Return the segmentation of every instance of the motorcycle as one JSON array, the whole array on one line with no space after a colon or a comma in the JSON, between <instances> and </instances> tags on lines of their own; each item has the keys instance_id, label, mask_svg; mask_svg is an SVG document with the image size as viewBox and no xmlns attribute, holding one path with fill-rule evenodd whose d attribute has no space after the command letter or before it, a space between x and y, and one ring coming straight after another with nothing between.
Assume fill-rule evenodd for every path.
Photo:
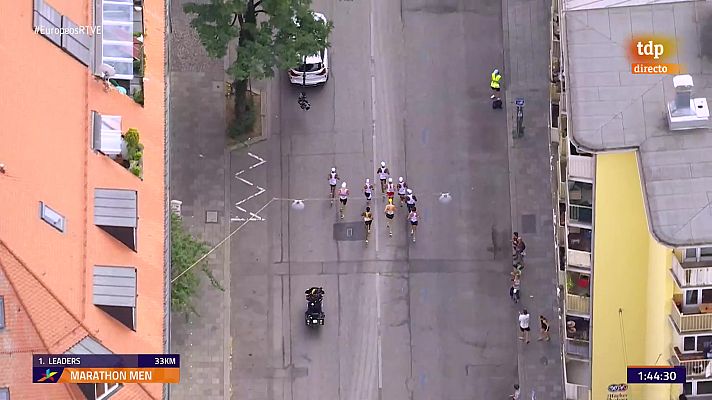
<instances>
[{"instance_id":1,"label":"motorcycle","mask_svg":"<svg viewBox=\"0 0 712 400\"><path fill-rule=\"evenodd\" d=\"M325 314L323 311L323 297L325 293L322 287L312 287L305 292L307 303L307 309L305 312L305 322L308 327L317 326L323 326L325 322Z\"/></svg>"}]
</instances>

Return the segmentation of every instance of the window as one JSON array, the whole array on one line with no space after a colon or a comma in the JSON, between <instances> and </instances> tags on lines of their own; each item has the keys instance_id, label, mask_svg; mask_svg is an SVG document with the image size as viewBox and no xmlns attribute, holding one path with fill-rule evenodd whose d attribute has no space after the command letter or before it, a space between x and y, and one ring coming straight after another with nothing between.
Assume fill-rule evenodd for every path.
<instances>
[{"instance_id":1,"label":"window","mask_svg":"<svg viewBox=\"0 0 712 400\"><path fill-rule=\"evenodd\" d=\"M92 148L97 151L109 156L114 156L122 153L122 120L121 116L102 115L92 110Z\"/></svg>"},{"instance_id":2,"label":"window","mask_svg":"<svg viewBox=\"0 0 712 400\"><path fill-rule=\"evenodd\" d=\"M689 351L691 352L695 350L696 345L696 341L694 336L685 336L683 342L683 351Z\"/></svg>"},{"instance_id":3,"label":"window","mask_svg":"<svg viewBox=\"0 0 712 400\"><path fill-rule=\"evenodd\" d=\"M10 400L10 393L9 388L5 387L1 388L0 389L0 400Z\"/></svg>"},{"instance_id":4,"label":"window","mask_svg":"<svg viewBox=\"0 0 712 400\"><path fill-rule=\"evenodd\" d=\"M95 400L101 400L109 398L112 395L119 389L119 384L117 383L112 384L108 383L100 383L95 385Z\"/></svg>"},{"instance_id":5,"label":"window","mask_svg":"<svg viewBox=\"0 0 712 400\"><path fill-rule=\"evenodd\" d=\"M686 290L685 293L685 304L688 305L694 305L698 304L698 291L696 290Z\"/></svg>"},{"instance_id":6,"label":"window","mask_svg":"<svg viewBox=\"0 0 712 400\"><path fill-rule=\"evenodd\" d=\"M711 345L712 345L712 336L710 335L707 335L703 336L697 336L697 351L701 352L705 351L706 346Z\"/></svg>"},{"instance_id":7,"label":"window","mask_svg":"<svg viewBox=\"0 0 712 400\"><path fill-rule=\"evenodd\" d=\"M686 250L685 248L685 253L684 257L685 261L694 261L696 258L696 248L687 248Z\"/></svg>"},{"instance_id":8,"label":"window","mask_svg":"<svg viewBox=\"0 0 712 400\"><path fill-rule=\"evenodd\" d=\"M104 34L95 36L95 54L96 58L95 67L95 74L101 75L102 65L107 65L113 68L115 72L112 78L117 79L130 80L134 78L133 71L134 52L133 39L133 18L134 4L133 0L95 0L95 23L101 26Z\"/></svg>"},{"instance_id":9,"label":"window","mask_svg":"<svg viewBox=\"0 0 712 400\"><path fill-rule=\"evenodd\" d=\"M702 292L702 303L712 303L712 289L703 289Z\"/></svg>"},{"instance_id":10,"label":"window","mask_svg":"<svg viewBox=\"0 0 712 400\"><path fill-rule=\"evenodd\" d=\"M47 206L42 202L40 202L40 215L43 220L61 232L65 232L65 218L61 215Z\"/></svg>"},{"instance_id":11,"label":"window","mask_svg":"<svg viewBox=\"0 0 712 400\"><path fill-rule=\"evenodd\" d=\"M5 322L4 303L4 297L0 296L0 329L6 328L5 327ZM0 398L1 399L2 399L1 395Z\"/></svg>"},{"instance_id":12,"label":"window","mask_svg":"<svg viewBox=\"0 0 712 400\"><path fill-rule=\"evenodd\" d=\"M687 382L683 384L683 393L687 395L692 395L693 390L693 386L692 382Z\"/></svg>"},{"instance_id":13,"label":"window","mask_svg":"<svg viewBox=\"0 0 712 400\"><path fill-rule=\"evenodd\" d=\"M684 261L689 262L697 262L707 260L712 260L712 245L707 247L686 248L684 251Z\"/></svg>"},{"instance_id":14,"label":"window","mask_svg":"<svg viewBox=\"0 0 712 400\"><path fill-rule=\"evenodd\" d=\"M700 259L704 260L708 259L712 259L712 247L704 247L699 249L700 251Z\"/></svg>"},{"instance_id":15,"label":"window","mask_svg":"<svg viewBox=\"0 0 712 400\"><path fill-rule=\"evenodd\" d=\"M88 29L79 26L67 17L62 15L43 0L34 0L34 4L33 27L35 32L43 36L85 65L89 65L90 59L90 51L89 46L91 41Z\"/></svg>"},{"instance_id":16,"label":"window","mask_svg":"<svg viewBox=\"0 0 712 400\"><path fill-rule=\"evenodd\" d=\"M712 381L698 381L697 384L697 393L698 395L705 394L712 394Z\"/></svg>"}]
</instances>

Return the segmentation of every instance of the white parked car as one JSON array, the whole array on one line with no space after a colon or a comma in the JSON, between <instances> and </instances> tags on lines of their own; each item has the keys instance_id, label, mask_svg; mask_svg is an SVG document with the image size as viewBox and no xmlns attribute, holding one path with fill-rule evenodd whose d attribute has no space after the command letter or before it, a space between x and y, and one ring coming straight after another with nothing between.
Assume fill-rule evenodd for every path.
<instances>
[{"instance_id":1,"label":"white parked car","mask_svg":"<svg viewBox=\"0 0 712 400\"><path fill-rule=\"evenodd\" d=\"M328 49L325 48L318 53L307 57L304 64L288 70L289 79L292 84L299 85L313 86L326 83L329 76L329 72ZM322 13L313 12L315 20L320 21L327 22L326 18Z\"/></svg>"}]
</instances>

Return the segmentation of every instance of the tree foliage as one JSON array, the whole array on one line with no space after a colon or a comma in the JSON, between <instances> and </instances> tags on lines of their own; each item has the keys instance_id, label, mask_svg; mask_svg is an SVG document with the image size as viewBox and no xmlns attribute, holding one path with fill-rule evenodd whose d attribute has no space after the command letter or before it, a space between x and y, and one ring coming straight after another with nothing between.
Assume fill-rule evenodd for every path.
<instances>
[{"instance_id":1,"label":"tree foliage","mask_svg":"<svg viewBox=\"0 0 712 400\"><path fill-rule=\"evenodd\" d=\"M228 71L238 82L250 79L261 79L273 77L275 69L282 70L295 67L300 64L302 57L317 53L323 49L329 47L328 36L333 26L331 22L325 23L314 19L310 9L311 0L211 0L206 4L189 3L184 6L184 12L195 15L191 21L191 26L196 30L201 41L210 56L217 58L225 56L228 47L233 40L237 38L237 58Z\"/></svg>"},{"instance_id":2,"label":"tree foliage","mask_svg":"<svg viewBox=\"0 0 712 400\"><path fill-rule=\"evenodd\" d=\"M171 277L181 276L171 285L172 300L171 304L172 310L187 315L198 314L193 304L193 300L200 284L200 276L195 272L203 272L208 278L212 286L220 290L224 290L210 270L205 259L192 269L188 270L197 260L208 252L209 248L207 244L192 237L183 226L180 217L171 212Z\"/></svg>"}]
</instances>

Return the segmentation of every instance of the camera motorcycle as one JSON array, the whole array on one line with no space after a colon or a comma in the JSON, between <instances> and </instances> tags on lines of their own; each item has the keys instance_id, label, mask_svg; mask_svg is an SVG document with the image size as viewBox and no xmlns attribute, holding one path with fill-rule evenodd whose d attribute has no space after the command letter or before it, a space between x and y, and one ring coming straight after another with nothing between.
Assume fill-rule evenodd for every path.
<instances>
[{"instance_id":1,"label":"camera motorcycle","mask_svg":"<svg viewBox=\"0 0 712 400\"><path fill-rule=\"evenodd\" d=\"M308 327L317 326L323 326L325 321L325 314L322 307L323 303L324 291L322 287L312 287L305 292L307 303L307 309L305 312L305 322Z\"/></svg>"}]
</instances>

